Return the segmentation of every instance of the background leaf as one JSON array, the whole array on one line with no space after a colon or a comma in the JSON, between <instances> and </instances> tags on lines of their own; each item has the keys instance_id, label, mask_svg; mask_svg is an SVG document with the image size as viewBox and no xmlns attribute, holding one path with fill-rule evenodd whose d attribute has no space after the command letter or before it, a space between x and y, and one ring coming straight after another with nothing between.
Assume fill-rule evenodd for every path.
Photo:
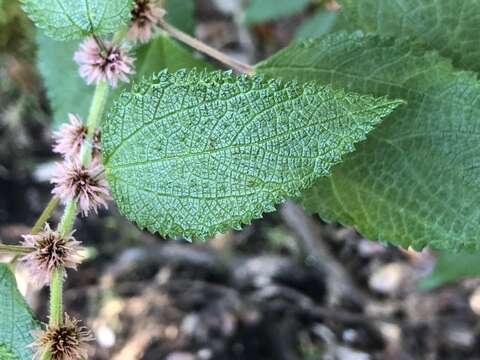
<instances>
[{"instance_id":1,"label":"background leaf","mask_svg":"<svg viewBox=\"0 0 480 360\"><path fill-rule=\"evenodd\" d=\"M367 133L397 106L398 102L362 96L348 95L311 84L301 85L264 80L258 77L235 77L228 73L182 72L174 74L162 73L135 86L130 93L124 93L114 107L103 130L102 143L107 176L113 196L121 210L130 220L151 231L165 235L203 238L250 221L265 212L274 210L274 205L308 187L320 176L328 174L331 167L340 161L343 155L353 150L353 144L363 139Z\"/></svg>"},{"instance_id":2,"label":"background leaf","mask_svg":"<svg viewBox=\"0 0 480 360\"><path fill-rule=\"evenodd\" d=\"M452 59L455 66L469 70L480 71L480 39L478 35L480 30L480 5L478 0L464 0L460 1L444 0L397 0L393 1L379 0L338 0L342 7L338 29L345 30L362 30L366 32L377 32L383 35L405 36L420 40L428 47L439 51L441 55Z\"/></svg>"},{"instance_id":3,"label":"background leaf","mask_svg":"<svg viewBox=\"0 0 480 360\"><path fill-rule=\"evenodd\" d=\"M352 35L344 34L328 36L315 41L295 44L258 66L257 71L269 76L306 81L314 79L322 83L332 83L334 87L364 93L405 99L409 105L402 107L383 124L343 163L335 168L331 177L320 180L316 186L304 194L303 201L307 208L327 219L355 226L368 238L386 240L405 247L412 245L418 248L428 245L442 249L480 249L480 180L478 157L480 150L480 84L473 74L456 71L447 60L414 44L372 35L367 36L357 33Z\"/></svg>"},{"instance_id":4,"label":"background leaf","mask_svg":"<svg viewBox=\"0 0 480 360\"><path fill-rule=\"evenodd\" d=\"M70 40L79 39L93 33L99 34L108 34L116 32L121 26L127 24L131 15L132 0L25 0L21 0L24 5L24 9L29 15L33 22L49 36L57 40Z\"/></svg>"},{"instance_id":5,"label":"background leaf","mask_svg":"<svg viewBox=\"0 0 480 360\"><path fill-rule=\"evenodd\" d=\"M425 289L431 289L455 282L461 279L476 277L480 276L480 253L467 253L463 252L459 253L450 253L444 252L438 257L436 265L432 273L421 281L420 286Z\"/></svg>"},{"instance_id":6,"label":"background leaf","mask_svg":"<svg viewBox=\"0 0 480 360\"><path fill-rule=\"evenodd\" d=\"M318 37L322 35L326 34L331 31L335 23L338 14L337 11L329 11L320 9L315 12L315 14L304 20L304 21L299 28L294 38L298 40Z\"/></svg>"},{"instance_id":7,"label":"background leaf","mask_svg":"<svg viewBox=\"0 0 480 360\"><path fill-rule=\"evenodd\" d=\"M194 19L195 4L194 0L166 0L166 11L167 9L166 21L172 25L192 35L194 34L195 26L195 17Z\"/></svg>"},{"instance_id":8,"label":"background leaf","mask_svg":"<svg viewBox=\"0 0 480 360\"><path fill-rule=\"evenodd\" d=\"M31 360L33 357L32 349L28 347L34 340L31 332L39 329L39 325L34 319L30 309L17 289L16 281L14 275L6 264L0 264L0 351L8 352L14 356L12 360L17 358L20 360Z\"/></svg>"},{"instance_id":9,"label":"background leaf","mask_svg":"<svg viewBox=\"0 0 480 360\"><path fill-rule=\"evenodd\" d=\"M73 53L78 49L79 41L69 41L61 42L50 39L44 34L38 33L37 37L38 51L37 49L38 67L43 78L44 83L53 113L53 126L56 128L63 123L68 121L68 113L79 115L84 119L87 117L94 91L94 86L88 86L79 74L79 65L73 61Z\"/></svg>"},{"instance_id":10,"label":"background leaf","mask_svg":"<svg viewBox=\"0 0 480 360\"><path fill-rule=\"evenodd\" d=\"M245 23L250 24L259 23L271 20L275 20L284 17L290 16L300 12L310 3L310 0L250 0L249 5L245 11L244 18Z\"/></svg>"},{"instance_id":11,"label":"background leaf","mask_svg":"<svg viewBox=\"0 0 480 360\"><path fill-rule=\"evenodd\" d=\"M94 86L87 86L85 82L78 74L78 66L73 59L73 54L78 48L78 41L59 42L51 39L40 33L37 38L38 46L38 66L43 78L54 116L54 129L68 120L68 113L78 114L86 120L94 90ZM212 69L210 65L194 55L181 45L166 36L160 35L151 42L135 49L137 74L131 80L139 79L165 69L174 71L184 68ZM121 86L112 92L110 102L118 96L123 88L129 88L128 84Z\"/></svg>"}]
</instances>

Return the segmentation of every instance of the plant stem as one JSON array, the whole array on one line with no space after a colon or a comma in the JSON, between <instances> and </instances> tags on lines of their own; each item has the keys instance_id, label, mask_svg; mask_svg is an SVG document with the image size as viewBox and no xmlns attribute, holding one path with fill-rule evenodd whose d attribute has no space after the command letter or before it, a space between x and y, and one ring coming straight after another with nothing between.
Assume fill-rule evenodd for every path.
<instances>
[{"instance_id":1,"label":"plant stem","mask_svg":"<svg viewBox=\"0 0 480 360\"><path fill-rule=\"evenodd\" d=\"M173 26L162 20L161 19L160 24L164 31L165 31L178 40L201 52L206 54L219 61L227 65L238 72L243 73L250 75L254 74L254 70L251 66L238 61L211 47L178 29Z\"/></svg>"},{"instance_id":2,"label":"plant stem","mask_svg":"<svg viewBox=\"0 0 480 360\"><path fill-rule=\"evenodd\" d=\"M0 243L0 252L6 253L23 254L27 254L33 251L35 249L31 248L17 245L8 245Z\"/></svg>"},{"instance_id":3,"label":"plant stem","mask_svg":"<svg viewBox=\"0 0 480 360\"><path fill-rule=\"evenodd\" d=\"M67 236L71 233L75 219L77 211L77 203L75 198L74 200L70 200L66 205L60 224L59 223L57 231L58 230L62 236Z\"/></svg>"},{"instance_id":4,"label":"plant stem","mask_svg":"<svg viewBox=\"0 0 480 360\"><path fill-rule=\"evenodd\" d=\"M31 231L31 234L34 235L38 234L42 229L47 220L48 220L58 205L60 201L59 197L55 196L53 196L44 210L35 223Z\"/></svg>"},{"instance_id":5,"label":"plant stem","mask_svg":"<svg viewBox=\"0 0 480 360\"><path fill-rule=\"evenodd\" d=\"M53 326L57 326L63 323L63 301L62 296L63 288L64 268L62 267L54 269L51 277L50 288L50 310L49 325Z\"/></svg>"},{"instance_id":6,"label":"plant stem","mask_svg":"<svg viewBox=\"0 0 480 360\"><path fill-rule=\"evenodd\" d=\"M109 91L108 85L105 81L101 81L96 87L92 102L90 109L89 116L87 120L87 135L82 147L82 164L87 165L90 163L92 154L92 144L96 129L100 122L103 115Z\"/></svg>"}]
</instances>

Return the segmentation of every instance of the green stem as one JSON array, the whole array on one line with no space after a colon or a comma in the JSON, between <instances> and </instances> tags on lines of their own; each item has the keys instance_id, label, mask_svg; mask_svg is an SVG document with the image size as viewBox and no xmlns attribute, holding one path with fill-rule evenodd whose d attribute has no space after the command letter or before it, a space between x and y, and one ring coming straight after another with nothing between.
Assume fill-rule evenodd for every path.
<instances>
[{"instance_id":1,"label":"green stem","mask_svg":"<svg viewBox=\"0 0 480 360\"><path fill-rule=\"evenodd\" d=\"M63 216L59 225L58 226L58 230L63 237L67 236L71 233L75 219L77 211L77 202L75 198L74 200L70 200L66 205Z\"/></svg>"},{"instance_id":2,"label":"green stem","mask_svg":"<svg viewBox=\"0 0 480 360\"><path fill-rule=\"evenodd\" d=\"M87 165L91 162L92 154L92 143L96 129L102 119L109 91L108 85L104 80L96 86L95 92L93 97L87 122L87 136L82 146L81 153L82 164ZM53 271L50 283L50 312L49 325L59 325L63 323L63 282L65 270L62 266ZM62 219L58 227L58 231L64 236L68 236L72 231L77 212L77 199L71 199L66 205ZM50 360L51 358L49 351L45 351L42 355L41 360Z\"/></svg>"},{"instance_id":3,"label":"green stem","mask_svg":"<svg viewBox=\"0 0 480 360\"><path fill-rule=\"evenodd\" d=\"M58 205L60 200L58 196L53 196L49 203L35 223L31 231L31 234L34 235L38 234L42 229L47 221L50 217Z\"/></svg>"},{"instance_id":4,"label":"green stem","mask_svg":"<svg viewBox=\"0 0 480 360\"><path fill-rule=\"evenodd\" d=\"M5 253L23 254L27 254L33 251L35 249L31 248L22 246L15 245L11 245L1 244L0 242L0 252Z\"/></svg>"},{"instance_id":5,"label":"green stem","mask_svg":"<svg viewBox=\"0 0 480 360\"><path fill-rule=\"evenodd\" d=\"M65 268L61 267L54 270L52 274L50 286L50 312L49 325L53 326L57 326L63 323L63 302L62 295L63 287L64 269Z\"/></svg>"},{"instance_id":6,"label":"green stem","mask_svg":"<svg viewBox=\"0 0 480 360\"><path fill-rule=\"evenodd\" d=\"M100 123L103 116L104 111L108 96L109 90L108 84L104 81L101 81L96 87L91 106L89 116L87 120L87 135L82 148L82 164L87 165L90 163L92 154L92 144L95 132Z\"/></svg>"}]
</instances>

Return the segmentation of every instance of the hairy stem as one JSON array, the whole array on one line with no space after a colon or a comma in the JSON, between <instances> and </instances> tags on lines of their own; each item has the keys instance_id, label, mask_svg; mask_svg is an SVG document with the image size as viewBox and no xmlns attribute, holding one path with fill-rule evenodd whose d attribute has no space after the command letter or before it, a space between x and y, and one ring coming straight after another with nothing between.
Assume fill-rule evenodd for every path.
<instances>
[{"instance_id":1,"label":"hairy stem","mask_svg":"<svg viewBox=\"0 0 480 360\"><path fill-rule=\"evenodd\" d=\"M33 248L25 247L17 245L8 245L0 243L0 252L3 253L23 254L27 254L33 251L34 250Z\"/></svg>"},{"instance_id":2,"label":"hairy stem","mask_svg":"<svg viewBox=\"0 0 480 360\"><path fill-rule=\"evenodd\" d=\"M60 267L54 270L52 274L50 286L50 310L49 325L53 326L57 326L63 323L63 301L62 296L63 288L64 268Z\"/></svg>"},{"instance_id":3,"label":"hairy stem","mask_svg":"<svg viewBox=\"0 0 480 360\"><path fill-rule=\"evenodd\" d=\"M75 219L77 211L77 203L76 199L74 199L69 201L66 205L62 218L57 230L59 231L62 236L67 236L71 233Z\"/></svg>"},{"instance_id":4,"label":"hairy stem","mask_svg":"<svg viewBox=\"0 0 480 360\"><path fill-rule=\"evenodd\" d=\"M211 47L178 29L173 26L162 20L161 19L160 24L162 29L178 40L203 53L225 64L238 72L243 73L250 75L254 74L254 70L251 66L238 61Z\"/></svg>"},{"instance_id":5,"label":"hairy stem","mask_svg":"<svg viewBox=\"0 0 480 360\"><path fill-rule=\"evenodd\" d=\"M60 201L59 197L55 196L53 196L35 223L31 231L31 234L34 235L38 234L42 229L44 225L51 216L53 212L56 208L58 205Z\"/></svg>"}]
</instances>

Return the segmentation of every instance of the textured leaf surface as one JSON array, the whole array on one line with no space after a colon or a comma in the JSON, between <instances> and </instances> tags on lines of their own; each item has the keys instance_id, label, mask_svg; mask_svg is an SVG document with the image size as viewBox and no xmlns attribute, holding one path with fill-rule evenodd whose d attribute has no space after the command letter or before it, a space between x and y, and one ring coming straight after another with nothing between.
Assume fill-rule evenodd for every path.
<instances>
[{"instance_id":1,"label":"textured leaf surface","mask_svg":"<svg viewBox=\"0 0 480 360\"><path fill-rule=\"evenodd\" d=\"M166 0L166 8L167 12L166 21L176 27L190 34L193 34L195 29L195 20L194 16L195 6L194 0Z\"/></svg>"},{"instance_id":2,"label":"textured leaf surface","mask_svg":"<svg viewBox=\"0 0 480 360\"><path fill-rule=\"evenodd\" d=\"M249 5L245 12L244 21L248 24L259 23L271 20L275 20L284 17L293 15L303 10L310 2L310 0L250 0Z\"/></svg>"},{"instance_id":3,"label":"textured leaf surface","mask_svg":"<svg viewBox=\"0 0 480 360\"><path fill-rule=\"evenodd\" d=\"M294 37L298 40L318 37L322 35L326 34L331 31L335 23L337 16L338 15L336 11L327 11L320 8L315 14L308 18L304 20L304 21L297 31Z\"/></svg>"},{"instance_id":4,"label":"textured leaf surface","mask_svg":"<svg viewBox=\"0 0 480 360\"><path fill-rule=\"evenodd\" d=\"M448 61L434 53L425 53L423 49L408 42L399 42L374 36L356 35L343 34L328 36L316 41L295 44L256 68L259 73L308 81L313 79L352 91L401 98L409 104L400 108L359 146L357 151L333 171L333 175L321 181L302 197L308 209L319 213L325 218L356 226L366 237L390 241L403 246L413 245L419 247L427 245L446 249L479 248L480 230L480 177L479 166L480 140L480 84L471 73L457 72Z\"/></svg>"},{"instance_id":5,"label":"textured leaf surface","mask_svg":"<svg viewBox=\"0 0 480 360\"><path fill-rule=\"evenodd\" d=\"M116 32L120 27L128 22L130 18L130 13L132 4L132 0L21 0L27 13L36 25L52 38L59 40L70 40L79 39L93 33L100 34L107 34Z\"/></svg>"},{"instance_id":6,"label":"textured leaf surface","mask_svg":"<svg viewBox=\"0 0 480 360\"><path fill-rule=\"evenodd\" d=\"M54 116L54 129L68 120L67 113L74 113L86 120L94 90L94 86L87 86L85 82L78 74L78 66L73 60L73 54L78 48L78 41L69 41L61 42L53 40L40 33L37 38L38 48L38 66L43 78ZM195 56L189 51L170 38L161 35L148 44L135 48L136 64L137 73L132 80L139 79L165 69L175 71L183 68L188 69L194 68L203 69L211 69L211 66ZM111 102L120 94L121 90L130 87L126 85L120 87L111 93Z\"/></svg>"},{"instance_id":7,"label":"textured leaf surface","mask_svg":"<svg viewBox=\"0 0 480 360\"><path fill-rule=\"evenodd\" d=\"M367 32L377 32L384 35L401 36L406 36L421 40L428 47L439 51L443 56L451 58L457 67L469 70L480 71L480 2L476 0L389 0L341 0L343 21L339 21L339 29L360 30Z\"/></svg>"},{"instance_id":8,"label":"textured leaf surface","mask_svg":"<svg viewBox=\"0 0 480 360\"><path fill-rule=\"evenodd\" d=\"M19 360L19 358L12 354L5 345L1 344L0 345L0 359L3 360Z\"/></svg>"},{"instance_id":9,"label":"textured leaf surface","mask_svg":"<svg viewBox=\"0 0 480 360\"><path fill-rule=\"evenodd\" d=\"M102 136L106 173L114 198L121 210L128 218L142 227L165 235L204 238L232 227L237 228L266 212L274 210L274 205L308 187L320 176L328 174L331 167L341 160L342 155L353 150L353 144L363 139L369 131L397 106L398 102L362 96L348 95L311 84L301 85L264 80L258 77L235 77L228 73L181 72L175 74L163 73L134 87L131 93L124 93L108 118Z\"/></svg>"},{"instance_id":10,"label":"textured leaf surface","mask_svg":"<svg viewBox=\"0 0 480 360\"><path fill-rule=\"evenodd\" d=\"M33 317L31 311L23 298L17 288L15 277L6 264L0 264L0 355L3 350L15 356L11 359L27 360L31 360L33 356L32 349L27 346L34 341L31 332L38 329L38 324Z\"/></svg>"},{"instance_id":11,"label":"textured leaf surface","mask_svg":"<svg viewBox=\"0 0 480 360\"><path fill-rule=\"evenodd\" d=\"M480 277L480 253L467 253L463 252L459 253L445 253L440 254L437 263L432 273L421 281L420 286L423 288L430 289L435 288L467 278Z\"/></svg>"}]
</instances>

